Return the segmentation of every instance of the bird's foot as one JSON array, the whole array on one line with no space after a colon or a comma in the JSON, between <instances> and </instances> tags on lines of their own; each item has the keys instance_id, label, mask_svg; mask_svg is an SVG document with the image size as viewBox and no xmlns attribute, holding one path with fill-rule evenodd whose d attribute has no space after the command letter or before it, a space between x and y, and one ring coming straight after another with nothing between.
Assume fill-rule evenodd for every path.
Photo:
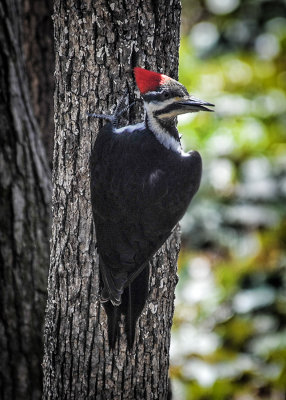
<instances>
[{"instance_id":1,"label":"bird's foot","mask_svg":"<svg viewBox=\"0 0 286 400\"><path fill-rule=\"evenodd\" d=\"M116 297L110 298L110 296L106 290L104 289L103 289L99 299L101 303L105 303L109 301L114 305L112 306L119 306L121 303L121 294L120 297Z\"/></svg>"},{"instance_id":2,"label":"bird's foot","mask_svg":"<svg viewBox=\"0 0 286 400\"><path fill-rule=\"evenodd\" d=\"M90 117L93 117L101 119L105 119L110 121L113 122L114 117L113 115L103 114L91 113L86 114Z\"/></svg>"},{"instance_id":3,"label":"bird's foot","mask_svg":"<svg viewBox=\"0 0 286 400\"><path fill-rule=\"evenodd\" d=\"M101 119L105 119L111 122L114 127L117 128L118 126L118 122L120 117L131 108L134 104L134 102L130 104L128 104L129 102L128 89L126 89L123 95L117 105L113 114L111 115L107 114L89 113L88 114L89 117L93 117Z\"/></svg>"}]
</instances>

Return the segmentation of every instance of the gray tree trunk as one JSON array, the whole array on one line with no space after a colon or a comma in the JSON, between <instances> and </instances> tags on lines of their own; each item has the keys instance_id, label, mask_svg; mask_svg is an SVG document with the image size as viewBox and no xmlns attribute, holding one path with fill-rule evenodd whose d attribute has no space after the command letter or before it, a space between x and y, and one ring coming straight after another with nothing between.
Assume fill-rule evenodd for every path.
<instances>
[{"instance_id":1,"label":"gray tree trunk","mask_svg":"<svg viewBox=\"0 0 286 400\"><path fill-rule=\"evenodd\" d=\"M49 168L43 146L40 140L39 129L34 117L30 102L25 72L22 49L22 13L20 1L2 0L0 6L0 142L0 222L1 226L0 243L0 275L0 398L6 400L20 399L27 400L41 398L42 376L41 372L42 348L42 331L44 314L49 256L49 210L51 189Z\"/></svg>"},{"instance_id":2,"label":"gray tree trunk","mask_svg":"<svg viewBox=\"0 0 286 400\"><path fill-rule=\"evenodd\" d=\"M39 126L49 163L52 164L53 137L54 135L54 108L53 104L54 84L54 42L52 16L53 12L53 0L22 0L23 14L23 46L28 82L33 110Z\"/></svg>"},{"instance_id":3,"label":"gray tree trunk","mask_svg":"<svg viewBox=\"0 0 286 400\"><path fill-rule=\"evenodd\" d=\"M87 118L87 112L108 112L118 101L127 86L132 98L134 90L133 67L139 66L163 72L177 79L180 18L180 1L146 1L132 0L124 2L118 0L110 1L82 2L55 0L54 20L56 57L55 117L56 125L53 179L53 218L50 267L45 332L44 383L44 399L167 399L170 334L173 312L174 289L177 281L176 270L179 236L177 232L167 242L153 260L148 302L138 323L134 352L129 354L123 333L118 347L111 351L108 345L105 312L99 302L98 262L89 191L89 157L99 126L99 121ZM129 116L132 123L142 114L142 104L134 107Z\"/></svg>"}]
</instances>

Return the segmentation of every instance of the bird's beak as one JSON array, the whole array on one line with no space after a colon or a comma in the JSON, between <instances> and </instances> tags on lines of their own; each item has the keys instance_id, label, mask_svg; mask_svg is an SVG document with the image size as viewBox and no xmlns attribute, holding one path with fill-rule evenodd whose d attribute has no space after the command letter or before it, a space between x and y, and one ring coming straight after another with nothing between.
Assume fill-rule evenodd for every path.
<instances>
[{"instance_id":1,"label":"bird's beak","mask_svg":"<svg viewBox=\"0 0 286 400\"><path fill-rule=\"evenodd\" d=\"M190 97L183 100L178 101L177 105L179 106L182 112L183 113L203 111L213 112L215 110L212 110L206 107L214 107L214 104L198 99L192 96L190 96Z\"/></svg>"}]
</instances>

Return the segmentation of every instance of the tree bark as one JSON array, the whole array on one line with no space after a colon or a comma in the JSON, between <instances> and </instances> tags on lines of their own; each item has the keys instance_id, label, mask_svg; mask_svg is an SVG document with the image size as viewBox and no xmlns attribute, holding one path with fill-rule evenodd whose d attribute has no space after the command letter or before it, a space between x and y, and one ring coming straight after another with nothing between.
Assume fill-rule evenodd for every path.
<instances>
[{"instance_id":1,"label":"tree bark","mask_svg":"<svg viewBox=\"0 0 286 400\"><path fill-rule=\"evenodd\" d=\"M49 209L51 188L50 183L50 174L43 146L39 138L39 129L34 117L29 97L22 52L22 17L21 2L5 0L0 3L0 126L1 130L0 157L0 216L1 230L0 243L1 247L0 256L1 271L0 290L0 342L1 346L0 379L0 399L37 399L41 398L42 377L40 365L42 358L42 328L46 295L46 286L49 258Z\"/></svg>"},{"instance_id":2,"label":"tree bark","mask_svg":"<svg viewBox=\"0 0 286 400\"><path fill-rule=\"evenodd\" d=\"M32 107L40 129L40 131L50 165L52 164L53 139L54 133L54 108L53 104L54 82L54 41L52 17L53 9L53 0L23 0L23 49L28 80L28 84L31 97Z\"/></svg>"},{"instance_id":3,"label":"tree bark","mask_svg":"<svg viewBox=\"0 0 286 400\"><path fill-rule=\"evenodd\" d=\"M51 253L45 333L44 382L44 399L167 399L170 333L173 313L174 290L177 281L176 264L179 247L179 235L177 230L153 259L148 302L138 322L134 351L129 354L122 327L119 347L111 351L108 345L105 313L99 301L98 262L89 188L89 157L99 126L99 121L87 118L87 112L108 112L117 103L127 86L131 97L139 97L138 90L134 96L133 67L139 66L163 72L177 79L180 17L180 1L142 1L136 0L125 2L118 0L107 2L102 0L81 2L55 0L54 20L56 57L55 117L56 125L53 179L54 190ZM142 115L142 104L137 104L128 115L132 123Z\"/></svg>"}]
</instances>

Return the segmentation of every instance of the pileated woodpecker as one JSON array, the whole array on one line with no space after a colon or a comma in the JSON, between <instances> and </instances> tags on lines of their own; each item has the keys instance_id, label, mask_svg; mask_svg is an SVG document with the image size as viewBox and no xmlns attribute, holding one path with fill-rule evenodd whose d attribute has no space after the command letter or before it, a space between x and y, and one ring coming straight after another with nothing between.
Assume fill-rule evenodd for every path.
<instances>
[{"instance_id":1,"label":"pileated woodpecker","mask_svg":"<svg viewBox=\"0 0 286 400\"><path fill-rule=\"evenodd\" d=\"M145 120L138 124L117 128L115 122L119 113L115 113L112 118L104 115L90 114L97 117L107 118L111 121L99 131L90 159L91 197L97 240L101 281L101 299L108 317L108 333L110 346L114 347L119 328L118 324L121 314L125 314L125 328L129 349L133 346L136 322L143 309L148 293L149 261L170 235L173 229L184 214L192 198L199 188L202 169L201 157L197 151L184 152L181 147L180 138L176 126L176 117L181 114L200 111L213 111L206 107L214 105L189 95L184 86L168 76L137 67L134 71L136 82L144 102Z\"/></svg>"}]
</instances>

